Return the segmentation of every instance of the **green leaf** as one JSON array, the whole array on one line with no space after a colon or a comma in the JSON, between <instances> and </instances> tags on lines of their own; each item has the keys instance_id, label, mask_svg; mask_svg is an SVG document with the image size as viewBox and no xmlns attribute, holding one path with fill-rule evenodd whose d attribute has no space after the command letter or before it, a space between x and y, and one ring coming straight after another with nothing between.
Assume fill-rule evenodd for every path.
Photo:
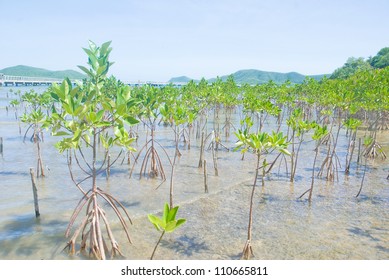
<instances>
[{"instance_id":1,"label":"green leaf","mask_svg":"<svg viewBox=\"0 0 389 280\"><path fill-rule=\"evenodd\" d=\"M97 46L93 41L89 40L88 39L88 43L91 50L95 51L97 48Z\"/></svg>"},{"instance_id":2,"label":"green leaf","mask_svg":"<svg viewBox=\"0 0 389 280\"><path fill-rule=\"evenodd\" d=\"M164 229L167 232L172 232L176 229L176 225L177 221L169 221L171 222L167 223Z\"/></svg>"},{"instance_id":3,"label":"green leaf","mask_svg":"<svg viewBox=\"0 0 389 280\"><path fill-rule=\"evenodd\" d=\"M112 41L108 41L108 42L103 43L101 47L100 52L102 54L107 54L105 53L110 52L110 48L109 47Z\"/></svg>"},{"instance_id":4,"label":"green leaf","mask_svg":"<svg viewBox=\"0 0 389 280\"><path fill-rule=\"evenodd\" d=\"M124 118L124 121L130 125L134 125L139 123L139 121L133 117L129 116L128 116Z\"/></svg>"},{"instance_id":5,"label":"green leaf","mask_svg":"<svg viewBox=\"0 0 389 280\"><path fill-rule=\"evenodd\" d=\"M176 228L177 228L184 224L186 221L186 219L179 219L178 221L177 219Z\"/></svg>"},{"instance_id":6,"label":"green leaf","mask_svg":"<svg viewBox=\"0 0 389 280\"><path fill-rule=\"evenodd\" d=\"M162 219L166 224L170 221L168 221L168 216L170 211L170 207L169 207L168 203L165 203L164 208Z\"/></svg>"},{"instance_id":7,"label":"green leaf","mask_svg":"<svg viewBox=\"0 0 389 280\"><path fill-rule=\"evenodd\" d=\"M61 92L64 94L64 100L66 97L69 93L70 89L69 84L67 79L64 79L60 87Z\"/></svg>"},{"instance_id":8,"label":"green leaf","mask_svg":"<svg viewBox=\"0 0 389 280\"><path fill-rule=\"evenodd\" d=\"M91 122L95 122L96 120L96 113L92 111L92 112L89 113L89 119Z\"/></svg>"},{"instance_id":9,"label":"green leaf","mask_svg":"<svg viewBox=\"0 0 389 280\"><path fill-rule=\"evenodd\" d=\"M101 110L97 112L96 117L97 121L100 121L101 120L103 115L104 115L104 110Z\"/></svg>"},{"instance_id":10,"label":"green leaf","mask_svg":"<svg viewBox=\"0 0 389 280\"><path fill-rule=\"evenodd\" d=\"M131 96L131 91L129 86L124 86L126 87L122 88L122 95L125 101L128 102L130 100ZM129 105L128 103L127 105Z\"/></svg>"},{"instance_id":11,"label":"green leaf","mask_svg":"<svg viewBox=\"0 0 389 280\"><path fill-rule=\"evenodd\" d=\"M104 148L106 149L110 148L108 146L108 142L106 141L106 137L102 134L100 134L100 140Z\"/></svg>"},{"instance_id":12,"label":"green leaf","mask_svg":"<svg viewBox=\"0 0 389 280\"><path fill-rule=\"evenodd\" d=\"M63 131L60 131L52 133L53 136L66 136L70 135L70 133Z\"/></svg>"},{"instance_id":13,"label":"green leaf","mask_svg":"<svg viewBox=\"0 0 389 280\"><path fill-rule=\"evenodd\" d=\"M149 221L153 224L158 231L161 231L160 224L161 224L161 220L157 217L151 214L149 214L148 217Z\"/></svg>"},{"instance_id":14,"label":"green leaf","mask_svg":"<svg viewBox=\"0 0 389 280\"><path fill-rule=\"evenodd\" d=\"M74 134L73 138L72 139L73 142L78 142L82 134L82 131L79 129L77 129Z\"/></svg>"},{"instance_id":15,"label":"green leaf","mask_svg":"<svg viewBox=\"0 0 389 280\"><path fill-rule=\"evenodd\" d=\"M281 150L280 148L280 152L286 155L291 156L291 153L286 149L282 148Z\"/></svg>"},{"instance_id":16,"label":"green leaf","mask_svg":"<svg viewBox=\"0 0 389 280\"><path fill-rule=\"evenodd\" d=\"M70 106L66 103L64 102L63 101L62 106L65 110L66 113L71 115L73 112L71 106Z\"/></svg>"},{"instance_id":17,"label":"green leaf","mask_svg":"<svg viewBox=\"0 0 389 280\"><path fill-rule=\"evenodd\" d=\"M98 63L96 55L91 50L84 48L82 49L87 53L90 65L91 65L94 70L98 70L96 68L98 67Z\"/></svg>"},{"instance_id":18,"label":"green leaf","mask_svg":"<svg viewBox=\"0 0 389 280\"><path fill-rule=\"evenodd\" d=\"M80 105L82 106L77 106L76 110L74 111L74 115L79 116L82 114L83 114L87 107L84 105Z\"/></svg>"},{"instance_id":19,"label":"green leaf","mask_svg":"<svg viewBox=\"0 0 389 280\"><path fill-rule=\"evenodd\" d=\"M121 104L117 106L117 108L116 112L119 116L123 116L127 109L127 108L126 104Z\"/></svg>"},{"instance_id":20,"label":"green leaf","mask_svg":"<svg viewBox=\"0 0 389 280\"><path fill-rule=\"evenodd\" d=\"M173 221L175 220L176 214L178 210L179 206L177 206L171 209L170 210L168 214L167 220L168 222Z\"/></svg>"},{"instance_id":21,"label":"green leaf","mask_svg":"<svg viewBox=\"0 0 389 280\"><path fill-rule=\"evenodd\" d=\"M97 128L102 127L111 127L112 125L112 123L108 121L101 121L95 124L95 125Z\"/></svg>"},{"instance_id":22,"label":"green leaf","mask_svg":"<svg viewBox=\"0 0 389 280\"><path fill-rule=\"evenodd\" d=\"M106 72L107 68L104 64L103 66L99 66L96 73L98 74L96 75L101 75L106 73L103 72Z\"/></svg>"}]
</instances>

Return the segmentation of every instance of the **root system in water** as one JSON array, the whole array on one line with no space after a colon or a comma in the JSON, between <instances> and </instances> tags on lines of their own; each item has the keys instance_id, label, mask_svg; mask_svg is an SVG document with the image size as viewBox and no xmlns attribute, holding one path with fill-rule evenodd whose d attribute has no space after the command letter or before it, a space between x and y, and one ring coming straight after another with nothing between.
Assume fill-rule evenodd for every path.
<instances>
[{"instance_id":1,"label":"root system in water","mask_svg":"<svg viewBox=\"0 0 389 280\"><path fill-rule=\"evenodd\" d=\"M363 165L350 163L348 176L339 169L338 180L330 181L316 177L314 190L310 204L307 197L297 198L305 191L311 187L312 167L316 168L314 174L318 173L320 165L313 166L315 142L305 142L300 152L300 159L294 182L290 182L289 175L278 171L281 160L273 167L274 172L265 176L265 187L257 186L255 197L251 247L256 254L250 258L258 259L389 259L389 195L387 162L379 158L369 161L366 173ZM187 218L186 224L164 238L159 245L157 258L168 259L240 259L242 246L247 238L247 214L254 172L255 158L247 156L243 161L239 152L232 152L236 139L231 135L222 140L224 145L231 150L219 149L215 160L212 150L205 150L199 161L201 139L193 134L190 150L181 144L180 151L182 156L177 159L175 170L175 204L180 205L180 216ZM59 155L54 146L55 138L45 135L45 141L41 143L45 161L46 177L36 179L39 200L40 218L35 218L29 168L36 165L36 153L31 143L24 143L18 132L18 124L12 114L6 115L5 104L6 88L0 88L0 135L3 139L3 155L0 161L1 194L0 199L0 259L83 259L83 254L69 256L63 249L67 241L64 235L70 217L79 200L79 192L69 178L66 155ZM158 214L169 193L169 184L147 177L139 179L142 169L135 168L130 178L132 164L117 164L111 167L109 180L103 172L98 179L98 184L119 200L131 215L133 225L128 226L133 244L129 244L126 236L120 229L122 224L114 219L110 220L110 229L121 246L120 251L127 259L148 259L160 235L148 221L147 214ZM156 140L164 147L172 159L175 153L174 136L171 128L157 126L155 133ZM344 163L349 141L342 129L337 146L339 161ZM208 171L205 182L203 166L199 167L199 163L210 162L217 160L218 176ZM377 139L385 148L388 140L388 131L377 132ZM317 163L322 162L328 154L322 152L317 155ZM166 167L171 164L161 156L161 164ZM364 175L363 189L359 196L355 197L360 187ZM166 178L170 177L170 168L165 168ZM114 217L115 213L107 211L107 217ZM236 123L234 114L229 121ZM141 155L137 162L144 160ZM137 133L142 136L141 128ZM143 146L140 142L138 150Z\"/></svg>"}]
</instances>

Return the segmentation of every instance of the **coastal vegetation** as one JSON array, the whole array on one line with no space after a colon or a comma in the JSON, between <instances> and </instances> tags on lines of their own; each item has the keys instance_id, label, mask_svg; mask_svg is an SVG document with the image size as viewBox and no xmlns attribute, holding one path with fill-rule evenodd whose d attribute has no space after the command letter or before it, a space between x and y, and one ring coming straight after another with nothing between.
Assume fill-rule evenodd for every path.
<instances>
[{"instance_id":1,"label":"coastal vegetation","mask_svg":"<svg viewBox=\"0 0 389 280\"><path fill-rule=\"evenodd\" d=\"M26 113L21 118L32 132L31 141L37 145L45 128L59 139L56 146L61 154L65 154L69 172L69 178L79 190L81 197L72 214L66 232L67 242L65 247L73 254L79 251L92 258L101 259L123 255L111 226L115 217L119 222L128 242L132 242L129 225L132 221L125 205L116 197L100 187L97 179L127 156L135 159L128 167L130 176L134 172L140 175L138 180L159 180L157 190L160 202L165 202L161 217L152 213L147 216L149 220L161 234L152 254L152 259L165 233L190 226L192 217L176 219L178 209L185 209L185 205L177 206L174 193L180 189L180 182L175 181L181 157L194 150L200 154L199 164L194 169L205 169L204 154L206 149L211 153L216 177L222 176L218 164L219 153L242 152L242 161L249 161L252 168L253 181L248 199L248 214L247 237L241 257L246 260L253 257L252 231L254 226L255 210L260 203L255 200L260 178L262 188L271 186L272 180L284 180L294 182L298 176L305 176L299 165L302 151L308 156L305 160L310 164L309 189L295 198L310 205L315 203L314 187L317 179L336 184L340 172L352 177L357 167L364 166L364 172L361 184L355 190L356 197L360 195L370 162L377 160L386 160L385 145L379 141L378 134L389 129L389 67L373 67L385 61L386 53L382 51L377 59L372 58L370 67L359 67L364 61L351 59L344 68L357 68L346 75L316 78L307 76L298 84L288 79L272 80L254 85L247 83L243 84L232 75L211 80L191 81L180 87L171 84L164 87L154 87L150 85L131 87L108 75L112 62L108 59L112 49L109 42L98 46L91 42L85 50L89 65L79 67L87 77L75 86L67 79L50 87L40 97L33 92L24 95L12 106ZM169 178L169 190L164 194L159 188ZM38 145L38 167L43 172L41 151ZM166 136L164 143L159 142L156 137L162 130ZM340 145L341 137L346 137L348 146ZM233 147L223 144L223 140L236 143ZM344 164L340 159L340 153L346 154ZM310 142L315 142L314 149L307 148ZM364 142L363 147L356 148L357 142ZM140 135L138 129L141 125L144 129ZM276 176L275 165L280 167ZM114 215L106 214L109 208ZM254 157L244 155L250 152ZM308 193L308 200L302 199Z\"/></svg>"}]
</instances>

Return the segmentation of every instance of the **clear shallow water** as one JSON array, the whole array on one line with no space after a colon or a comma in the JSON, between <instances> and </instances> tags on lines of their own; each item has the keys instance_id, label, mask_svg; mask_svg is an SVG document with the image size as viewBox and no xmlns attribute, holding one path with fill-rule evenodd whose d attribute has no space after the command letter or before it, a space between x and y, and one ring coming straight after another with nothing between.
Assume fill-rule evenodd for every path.
<instances>
[{"instance_id":1,"label":"clear shallow water","mask_svg":"<svg viewBox=\"0 0 389 280\"><path fill-rule=\"evenodd\" d=\"M264 188L258 184L254 205L253 251L256 259L389 259L389 183L386 179L388 172L388 162L377 159L369 165L362 192L359 198L354 198L359 188L364 168L353 163L350 176L339 173L339 181L333 183L317 179L311 206L306 199L297 199L310 185L311 168L313 159L312 143L306 143L300 158L296 181L292 184L285 175L285 165L275 167L272 175L266 179ZM6 115L5 106L10 101L6 97L6 88L0 88L0 135L4 142L4 153L0 163L0 259L80 259L79 255L70 257L62 251L67 241L64 236L68 221L81 195L70 179L64 155L60 155L52 146L58 140L45 134L45 141L42 145L42 153L47 176L37 180L41 217L35 220L29 168L36 166L34 145L29 142L23 143L15 118L11 109ZM193 134L191 150L181 145L182 156L178 162L175 173L175 204L181 205L177 216L187 218L187 223L172 234L166 234L156 254L156 259L239 259L247 236L248 210L251 187L254 177L254 156L247 154L243 162L238 152L218 151L219 176L214 176L211 153L207 151L209 194L204 193L203 170L197 168L199 158L198 143ZM155 191L161 180L139 179L140 164L136 166L131 180L129 175L132 165L118 163L112 170L108 181L103 174L99 179L99 185L119 199L126 207L134 222L130 229L134 244L128 244L116 218L111 221L123 253L129 259L148 259L160 235L147 220L147 213L158 213L169 198L168 193L169 185L168 181ZM157 139L172 156L174 151L171 128L158 127ZM339 151L340 161L344 164L345 139L343 131ZM231 137L222 141L229 147L233 147L235 139ZM380 133L379 140L388 145L388 134ZM146 137L139 125L140 146ZM166 165L165 173L170 179L170 168Z\"/></svg>"}]
</instances>

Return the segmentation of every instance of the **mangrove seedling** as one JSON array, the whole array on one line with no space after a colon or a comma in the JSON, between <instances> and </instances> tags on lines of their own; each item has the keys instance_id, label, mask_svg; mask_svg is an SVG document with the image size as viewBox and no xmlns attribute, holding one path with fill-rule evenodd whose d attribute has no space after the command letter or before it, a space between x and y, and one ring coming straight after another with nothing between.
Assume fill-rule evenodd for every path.
<instances>
[{"instance_id":1,"label":"mangrove seedling","mask_svg":"<svg viewBox=\"0 0 389 280\"><path fill-rule=\"evenodd\" d=\"M311 129L311 123L307 121L303 120L303 112L301 108L298 108L293 111L290 117L287 121L287 125L292 129L291 144L292 142L291 161L291 172L290 181L293 182L297 168L298 159L301 146L304 140L304 134ZM296 149L295 145L298 144L297 149Z\"/></svg>"},{"instance_id":2,"label":"mangrove seedling","mask_svg":"<svg viewBox=\"0 0 389 280\"><path fill-rule=\"evenodd\" d=\"M42 159L40 142L43 142L43 129L47 128L47 118L49 118L49 108L51 108L53 104L53 100L49 92L47 91L41 94L39 94L33 90L31 90L23 94L20 98L23 102L25 106L25 111L21 118L21 122L28 124L28 126L23 137L23 141L25 141L31 129L32 131L30 138L30 141L36 145L37 149L37 177L41 176L44 177L43 159Z\"/></svg>"},{"instance_id":3,"label":"mangrove seedling","mask_svg":"<svg viewBox=\"0 0 389 280\"><path fill-rule=\"evenodd\" d=\"M316 140L315 155L312 168L311 185L309 189L302 194L299 198L299 199L303 197L306 193L309 193L308 201L311 202L314 184L315 173L315 169L318 153L319 155L319 148L322 143L323 145L323 139L325 139L329 132L328 131L327 126L314 125L314 133L312 137L313 140Z\"/></svg>"},{"instance_id":4,"label":"mangrove seedling","mask_svg":"<svg viewBox=\"0 0 389 280\"><path fill-rule=\"evenodd\" d=\"M266 132L262 132L246 134L241 131L235 133L238 139L235 150L242 148L241 152L244 153L250 150L254 154L256 155L256 159L255 176L250 198L249 214L248 233L247 240L244 247L242 254L242 258L247 260L254 255L251 244L252 236L253 218L253 214L254 196L258 178L261 160L262 156L270 154L272 151L276 150L287 155L290 155L290 153L287 149L289 143L287 142L286 137L282 132L276 133L273 131L271 135Z\"/></svg>"},{"instance_id":5,"label":"mangrove seedling","mask_svg":"<svg viewBox=\"0 0 389 280\"><path fill-rule=\"evenodd\" d=\"M349 139L347 152L346 156L345 173L345 174L349 174L350 170L350 167L355 148L355 143L357 131L358 127L363 123L359 120L354 118L348 118L344 123L345 127L349 130L351 131Z\"/></svg>"},{"instance_id":6,"label":"mangrove seedling","mask_svg":"<svg viewBox=\"0 0 389 280\"><path fill-rule=\"evenodd\" d=\"M132 115L131 109L136 103L132 97L129 86L119 86L113 93L109 94L104 89L107 78L106 74L112 64L109 60L109 55L112 49L109 42L103 43L100 48L90 41L88 49L84 49L88 56L89 69L82 66L78 67L87 74L87 78L82 85L74 87L69 79L65 79L61 85L53 85L51 95L60 106L60 111L53 107L51 122L53 135L62 136L62 140L56 144L60 152L67 152L69 169L71 178L78 189L82 192L82 196L71 217L65 236L68 238L75 222L82 210L86 208L86 214L66 245L71 254L75 254L77 238L81 235L80 252L89 251L89 256L98 259L106 259L107 253L113 257L118 254L123 255L113 234L106 212L103 208L102 199L113 210L120 222L130 244L131 241L126 217L131 224L131 219L122 203L110 194L99 187L97 181L98 176L107 170L107 164L108 150L115 145L122 147L113 163L117 160L124 150L135 150L130 146L135 139L129 137L125 126L132 125L138 122ZM72 152L80 172L86 175L82 180L76 181L70 166L69 160ZM91 184L90 190L85 191L81 185L88 180ZM105 153L98 153L98 145L99 139L104 147ZM106 239L111 244L110 249ZM106 234L103 230L105 225Z\"/></svg>"},{"instance_id":7,"label":"mangrove seedling","mask_svg":"<svg viewBox=\"0 0 389 280\"><path fill-rule=\"evenodd\" d=\"M162 232L160 237L155 247L150 258L151 261L153 259L156 251L163 237L166 232L172 232L182 225L186 222L186 219L180 219L176 220L176 216L179 206L171 207L170 208L168 203L165 203L162 218L160 218L152 214L149 214L148 217L149 220L155 227L159 232Z\"/></svg>"},{"instance_id":8,"label":"mangrove seedling","mask_svg":"<svg viewBox=\"0 0 389 280\"><path fill-rule=\"evenodd\" d=\"M151 178L156 178L160 177L162 181L161 185L166 179L166 177L163 164L157 148L160 147L170 162L170 159L166 151L160 143L156 140L155 133L157 121L160 114L160 110L161 98L162 96L159 88L151 87L149 84L137 89L136 95L140 102L140 109L139 116L143 123L150 131L150 139L146 141L142 148L140 148L138 154L135 159L133 166L131 170L130 177L132 176L132 173L138 160L145 150L143 161L141 162L140 175L140 180L144 174L145 177L147 175Z\"/></svg>"},{"instance_id":9,"label":"mangrove seedling","mask_svg":"<svg viewBox=\"0 0 389 280\"><path fill-rule=\"evenodd\" d=\"M24 140L25 139L30 129L32 129L32 136L30 137L30 141L34 143L36 145L37 149L37 177L41 176L43 177L45 176L44 172L42 155L41 154L41 149L40 142L42 141L42 137L40 136L44 127L46 123L46 117L40 109L37 110L30 113L31 114L24 113L21 119L22 122L30 124L26 131L24 136Z\"/></svg>"}]
</instances>

